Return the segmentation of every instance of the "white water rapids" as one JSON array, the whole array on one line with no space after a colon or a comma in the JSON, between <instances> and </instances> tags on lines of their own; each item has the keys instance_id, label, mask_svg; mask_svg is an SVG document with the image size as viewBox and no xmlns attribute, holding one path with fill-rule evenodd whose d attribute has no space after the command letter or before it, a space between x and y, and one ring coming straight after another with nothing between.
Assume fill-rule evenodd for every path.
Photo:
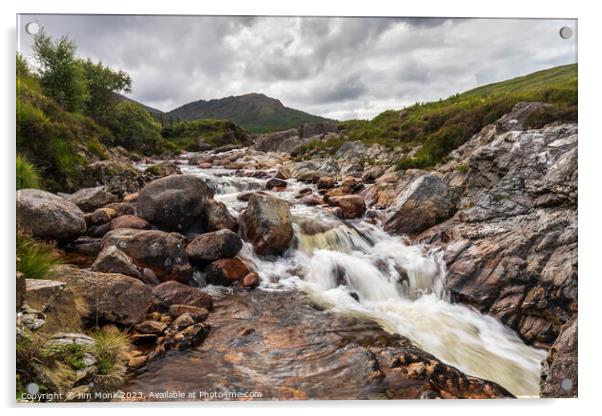
<instances>
[{"instance_id":1,"label":"white water rapids","mask_svg":"<svg viewBox=\"0 0 602 416\"><path fill-rule=\"evenodd\" d=\"M524 344L517 335L490 316L484 315L464 305L449 303L445 293L445 267L440 253L429 253L423 247L409 245L400 237L390 236L378 226L360 219L343 222L321 207L312 207L301 204L295 199L296 192L309 186L290 179L286 192L268 192L289 201L294 219L295 239L293 246L284 255L269 259L257 257L249 243L245 243L239 257L250 263L260 276L262 289L271 290L297 288L307 292L318 301L330 305L337 311L368 315L387 330L409 338L422 349L468 374L497 382L518 397L539 397L540 363L547 353ZM203 177L216 193L215 198L225 203L234 216L247 205L236 199L239 192L262 188L265 179L234 176L234 172L224 169L204 169L184 164L180 166L182 172Z\"/></svg>"}]
</instances>

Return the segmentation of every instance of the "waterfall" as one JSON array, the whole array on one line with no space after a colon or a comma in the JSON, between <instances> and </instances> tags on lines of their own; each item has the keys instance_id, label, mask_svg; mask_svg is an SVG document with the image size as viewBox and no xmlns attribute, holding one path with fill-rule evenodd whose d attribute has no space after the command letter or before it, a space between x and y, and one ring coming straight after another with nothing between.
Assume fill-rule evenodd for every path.
<instances>
[{"instance_id":1,"label":"waterfall","mask_svg":"<svg viewBox=\"0 0 602 416\"><path fill-rule=\"evenodd\" d=\"M300 188L309 186L290 180L286 192L274 192L275 196L289 200L294 221L295 240L291 248L278 258L263 258L255 254L251 245L245 242L239 256L259 273L263 290L284 290L293 288L303 290L319 301L342 313L359 313L369 316L387 330L409 338L418 346L444 362L468 374L497 382L518 397L538 397L540 364L547 352L526 346L515 333L490 316L484 315L464 305L450 303L445 290L445 267L441 253L433 253L420 246L409 245L401 237L389 236L380 226L361 220L341 221L320 207L311 207L296 203L295 195ZM216 192L216 198L224 202L232 211L238 211L247 205L236 198L238 192L259 188L263 181L252 178L235 176L232 171L212 169L202 170L196 167L183 165L182 171L203 177Z\"/></svg>"}]
</instances>

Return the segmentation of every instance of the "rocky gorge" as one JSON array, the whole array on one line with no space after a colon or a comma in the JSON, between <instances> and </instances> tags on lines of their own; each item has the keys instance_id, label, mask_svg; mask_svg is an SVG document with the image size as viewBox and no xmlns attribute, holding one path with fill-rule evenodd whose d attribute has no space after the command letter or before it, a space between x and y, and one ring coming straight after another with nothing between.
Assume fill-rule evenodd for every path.
<instances>
[{"instance_id":1,"label":"rocky gorge","mask_svg":"<svg viewBox=\"0 0 602 416\"><path fill-rule=\"evenodd\" d=\"M393 164L405 150L347 141L331 156L316 154L302 161L295 152L310 140L326 141L345 137L331 123L322 123L256 137L254 145L183 153L171 160L106 161L88 187L66 195L25 188L17 192L17 224L22 233L58 244L65 264L54 266L48 281L27 281L21 287L18 322L20 336L26 338L40 330L91 355L78 374L66 381L40 365L33 372L44 384L74 400L80 391L121 390L127 399L153 400L153 393L171 391L261 392L255 399L284 399L576 397L577 393L577 124L552 123L540 129L524 129L521 122L538 105L518 103L511 112L479 132L432 170L398 170ZM111 384L97 374L97 358L87 351L85 327L117 327L129 340L121 355L123 383ZM64 326L52 323L72 315L82 319Z\"/></svg>"}]
</instances>

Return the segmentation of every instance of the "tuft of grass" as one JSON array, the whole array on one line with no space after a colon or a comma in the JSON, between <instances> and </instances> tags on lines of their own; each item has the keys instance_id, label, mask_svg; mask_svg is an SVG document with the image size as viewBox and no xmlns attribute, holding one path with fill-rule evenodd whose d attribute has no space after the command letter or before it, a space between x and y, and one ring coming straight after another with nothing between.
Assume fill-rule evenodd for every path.
<instances>
[{"instance_id":1,"label":"tuft of grass","mask_svg":"<svg viewBox=\"0 0 602 416\"><path fill-rule=\"evenodd\" d=\"M25 156L18 154L16 157L16 190L28 188L40 189L40 177L36 167L29 162Z\"/></svg>"},{"instance_id":2,"label":"tuft of grass","mask_svg":"<svg viewBox=\"0 0 602 416\"><path fill-rule=\"evenodd\" d=\"M95 339L94 349L94 353L97 359L98 374L102 379L102 384L105 389L111 390L116 388L123 383L126 371L125 358L126 350L129 344L127 336L120 331L117 327L110 325L102 328L91 335Z\"/></svg>"},{"instance_id":3,"label":"tuft of grass","mask_svg":"<svg viewBox=\"0 0 602 416\"><path fill-rule=\"evenodd\" d=\"M17 271L22 273L26 278L35 279L42 279L46 278L51 268L56 265L61 263L58 254L54 245L37 241L17 233L16 242Z\"/></svg>"}]
</instances>

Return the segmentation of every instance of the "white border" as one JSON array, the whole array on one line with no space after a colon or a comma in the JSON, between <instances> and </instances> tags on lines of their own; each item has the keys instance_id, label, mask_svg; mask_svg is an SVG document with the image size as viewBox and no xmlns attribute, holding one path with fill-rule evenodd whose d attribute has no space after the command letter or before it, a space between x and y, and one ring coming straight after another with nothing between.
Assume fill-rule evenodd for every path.
<instances>
[{"instance_id":1,"label":"white border","mask_svg":"<svg viewBox=\"0 0 602 416\"><path fill-rule=\"evenodd\" d=\"M441 1L428 0L401 2L374 0L367 2L308 0L293 2L271 0L196 2L181 0L158 1L114 0L100 0L95 3L76 2L65 0L28 0L15 3L2 2L3 55L2 76L4 96L0 102L2 118L2 195L6 196L1 203L3 239L1 257L4 301L1 342L3 366L0 390L3 405L9 407L8 411L20 414L105 414L109 412L126 412L133 415L154 413L158 415L167 412L181 414L228 414L237 413L269 415L278 414L305 415L309 412L325 412L349 415L363 415L375 408L381 414L407 412L458 415L474 414L501 415L527 411L548 415L585 413L595 407L601 382L600 353L602 347L599 319L602 276L598 269L600 238L600 212L602 208L600 178L602 150L602 129L599 124L602 95L600 91L601 73L600 60L601 20L593 1L584 2L548 0L544 2L520 0L506 0L502 2L471 1L467 0ZM15 24L17 12L27 13L179 14L296 15L501 17L579 18L580 141L579 146L580 184L579 219L579 267L581 279L579 302L580 349L579 400L454 401L338 402L217 403L140 404L124 407L116 404L79 406L51 405L42 407L14 406L14 313L11 306L14 301L14 162L15 103L14 56L16 40Z\"/></svg>"}]
</instances>

